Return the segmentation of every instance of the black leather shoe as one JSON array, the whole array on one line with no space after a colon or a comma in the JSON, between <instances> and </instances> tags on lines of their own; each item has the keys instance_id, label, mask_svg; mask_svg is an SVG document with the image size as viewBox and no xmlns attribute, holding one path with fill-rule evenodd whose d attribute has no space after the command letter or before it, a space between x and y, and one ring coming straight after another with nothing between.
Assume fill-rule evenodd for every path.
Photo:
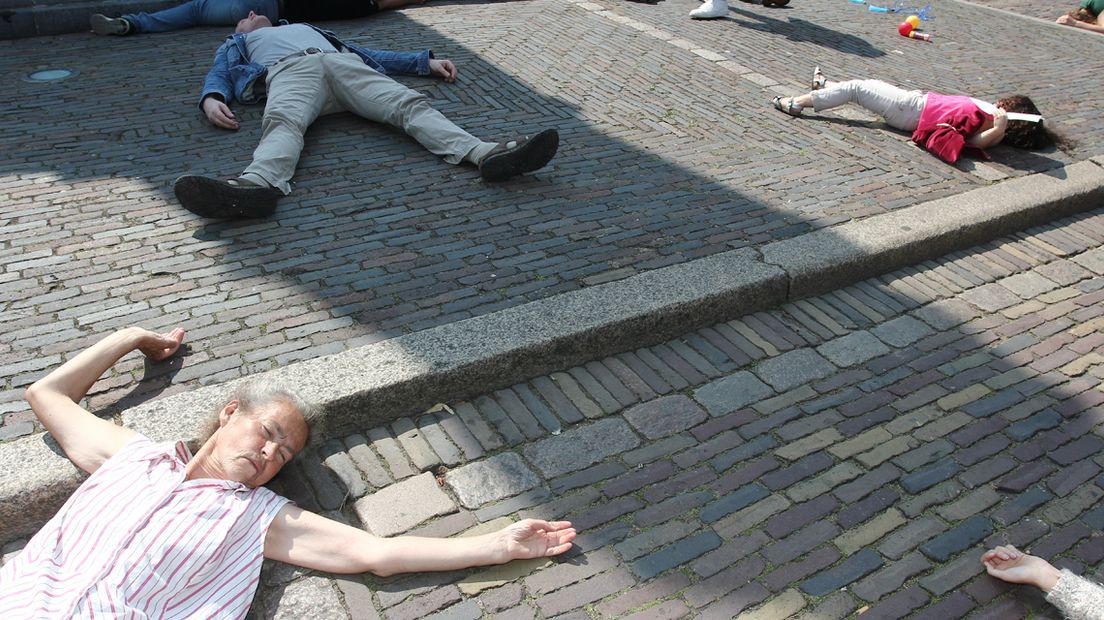
<instances>
[{"instance_id":1,"label":"black leather shoe","mask_svg":"<svg viewBox=\"0 0 1104 620\"><path fill-rule=\"evenodd\" d=\"M204 217L222 219L236 219L259 218L270 216L275 212L277 201L281 194L277 190L270 188L195 175L184 175L174 181L174 193L183 207L191 212Z\"/></svg>"},{"instance_id":2,"label":"black leather shoe","mask_svg":"<svg viewBox=\"0 0 1104 620\"><path fill-rule=\"evenodd\" d=\"M479 169L482 178L487 181L501 181L520 174L537 170L545 166L555 155L559 144L558 132L554 129L547 129L533 136L506 143L500 143L480 162Z\"/></svg>"}]
</instances>

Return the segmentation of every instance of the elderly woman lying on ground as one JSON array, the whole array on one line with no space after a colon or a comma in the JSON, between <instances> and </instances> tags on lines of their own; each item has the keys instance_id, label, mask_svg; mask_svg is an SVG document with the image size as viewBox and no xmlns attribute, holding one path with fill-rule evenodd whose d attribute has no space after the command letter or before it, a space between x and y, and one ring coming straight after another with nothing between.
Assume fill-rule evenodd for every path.
<instances>
[{"instance_id":1,"label":"elderly woman lying on ground","mask_svg":"<svg viewBox=\"0 0 1104 620\"><path fill-rule=\"evenodd\" d=\"M338 573L371 572L380 576L404 572L441 571L561 554L571 548L575 533L570 523L526 519L484 536L444 539L412 537L380 538L299 508L263 486L308 443L310 408L290 391L266 385L243 389L218 412L218 428L193 456L182 442L157 444L135 432L93 415L78 404L96 380L123 356L137 349L156 362L170 357L182 345L183 329L161 334L130 327L105 338L29 387L25 395L40 420L75 465L91 474L54 517L28 543L20 554L0 570L0 618L41 617L141 616L155 618L244 617L257 587L263 557L313 569Z\"/></svg>"},{"instance_id":2,"label":"elderly woman lying on ground","mask_svg":"<svg viewBox=\"0 0 1104 620\"><path fill-rule=\"evenodd\" d=\"M999 546L983 554L981 560L990 576L1012 583L1032 585L1046 593L1046 600L1057 607L1069 620L1104 620L1104 587L1074 574L1068 570L1059 570L1044 559L1021 552L1013 546Z\"/></svg>"}]
</instances>

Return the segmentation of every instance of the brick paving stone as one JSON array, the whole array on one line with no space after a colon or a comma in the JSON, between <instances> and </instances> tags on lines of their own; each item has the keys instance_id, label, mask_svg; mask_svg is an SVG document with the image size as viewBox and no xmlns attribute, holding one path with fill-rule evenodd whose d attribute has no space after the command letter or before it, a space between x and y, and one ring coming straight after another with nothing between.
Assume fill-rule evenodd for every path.
<instances>
[{"instance_id":1,"label":"brick paving stone","mask_svg":"<svg viewBox=\"0 0 1104 620\"><path fill-rule=\"evenodd\" d=\"M539 597L535 602L545 616L554 616L606 597L634 584L635 580L629 572L622 569L615 569L601 578L595 578L565 587L556 592Z\"/></svg>"},{"instance_id":2,"label":"brick paving stone","mask_svg":"<svg viewBox=\"0 0 1104 620\"><path fill-rule=\"evenodd\" d=\"M761 583L774 592L780 591L790 584L803 579L836 563L842 557L837 550L830 546L822 546L808 553L804 554L797 559L780 566L768 574L760 578Z\"/></svg>"},{"instance_id":3,"label":"brick paving stone","mask_svg":"<svg viewBox=\"0 0 1104 620\"><path fill-rule=\"evenodd\" d=\"M841 529L829 520L818 520L810 525L764 547L761 554L773 564L780 564L791 561L837 536Z\"/></svg>"},{"instance_id":4,"label":"brick paving stone","mask_svg":"<svg viewBox=\"0 0 1104 620\"><path fill-rule=\"evenodd\" d=\"M795 484L786 489L785 494L792 500L798 502L806 501L818 495L823 494L844 483L852 480L863 474L865 470L856 464L848 461L835 466L821 474L809 479Z\"/></svg>"},{"instance_id":5,"label":"brick paving stone","mask_svg":"<svg viewBox=\"0 0 1104 620\"><path fill-rule=\"evenodd\" d=\"M941 565L922 577L918 581L921 586L933 594L939 596L956 589L962 584L985 570L978 558L983 554L984 550L980 548L974 548L965 552L957 558Z\"/></svg>"},{"instance_id":6,"label":"brick paving stone","mask_svg":"<svg viewBox=\"0 0 1104 620\"><path fill-rule=\"evenodd\" d=\"M708 417L707 412L686 396L678 394L663 397L633 406L622 414L635 429L649 439L656 439L686 430L700 423Z\"/></svg>"},{"instance_id":7,"label":"brick paving stone","mask_svg":"<svg viewBox=\"0 0 1104 620\"><path fill-rule=\"evenodd\" d=\"M939 535L918 548L930 559L943 563L956 554L980 541L993 532L993 524L987 517L980 515L975 515L949 530Z\"/></svg>"},{"instance_id":8,"label":"brick paving stone","mask_svg":"<svg viewBox=\"0 0 1104 620\"><path fill-rule=\"evenodd\" d=\"M1084 460L1062 469L1047 480L1047 486L1057 497L1064 497L1090 480L1101 471L1100 466L1089 460Z\"/></svg>"},{"instance_id":9,"label":"brick paving stone","mask_svg":"<svg viewBox=\"0 0 1104 620\"><path fill-rule=\"evenodd\" d=\"M605 390L613 396L621 406L631 405L641 398L649 398L655 395L648 389L646 394L640 395L640 380L629 372L623 372L616 374L615 369L617 365L612 358L607 358L601 361L591 361L584 365L585 370L593 376ZM624 384L622 379L627 380L635 385ZM622 364L621 369L628 371Z\"/></svg>"},{"instance_id":10,"label":"brick paving stone","mask_svg":"<svg viewBox=\"0 0 1104 620\"><path fill-rule=\"evenodd\" d=\"M872 334L890 346L899 347L904 347L932 334L933 330L926 324L911 316L900 316L880 324L870 330Z\"/></svg>"},{"instance_id":11,"label":"brick paving stone","mask_svg":"<svg viewBox=\"0 0 1104 620\"><path fill-rule=\"evenodd\" d=\"M834 540L836 546L846 555L850 555L875 542L890 532L905 524L905 520L899 511L894 508L890 508L884 512L874 517L858 528L850 528Z\"/></svg>"},{"instance_id":12,"label":"brick paving stone","mask_svg":"<svg viewBox=\"0 0 1104 620\"><path fill-rule=\"evenodd\" d=\"M585 418L594 419L617 410L617 404L605 389L595 381L591 380L591 388L604 395L606 401L605 406L592 399L570 373L558 372L550 374L550 377L571 403ZM578 372L585 373L581 368L577 368Z\"/></svg>"},{"instance_id":13,"label":"brick paving stone","mask_svg":"<svg viewBox=\"0 0 1104 620\"><path fill-rule=\"evenodd\" d=\"M709 606L701 610L700 619L705 620L725 620L762 601L768 597L770 593L762 586L754 582L740 588Z\"/></svg>"},{"instance_id":14,"label":"brick paving stone","mask_svg":"<svg viewBox=\"0 0 1104 620\"><path fill-rule=\"evenodd\" d=\"M465 457L457 446L440 425L436 417L431 414L418 417L417 424L422 436L430 446L442 464L451 467L463 461Z\"/></svg>"},{"instance_id":15,"label":"brick paving stone","mask_svg":"<svg viewBox=\"0 0 1104 620\"><path fill-rule=\"evenodd\" d=\"M1032 553L1044 558L1052 558L1074 546L1079 541L1092 535L1092 531L1082 523L1075 521L1051 533L1036 542L1032 547Z\"/></svg>"},{"instance_id":16,"label":"brick paving stone","mask_svg":"<svg viewBox=\"0 0 1104 620\"><path fill-rule=\"evenodd\" d=\"M931 507L945 503L959 496L965 489L958 481L953 479L941 483L916 496L901 502L896 506L909 517L914 517Z\"/></svg>"},{"instance_id":17,"label":"brick paving stone","mask_svg":"<svg viewBox=\"0 0 1104 620\"><path fill-rule=\"evenodd\" d=\"M885 566L851 586L850 590L867 602L876 602L886 595L897 590L908 580L912 577L928 570L932 565L918 551L908 554L896 561Z\"/></svg>"},{"instance_id":18,"label":"brick paving stone","mask_svg":"<svg viewBox=\"0 0 1104 620\"><path fill-rule=\"evenodd\" d=\"M1031 487L1007 500L997 509L991 513L994 521L1006 525L1013 523L1051 499L1053 495L1038 487Z\"/></svg>"},{"instance_id":19,"label":"brick paving stone","mask_svg":"<svg viewBox=\"0 0 1104 620\"><path fill-rule=\"evenodd\" d=\"M915 618L929 620L944 620L947 618L958 618L963 617L978 605L973 600L962 592L954 592L939 602L923 610L919 613L913 616Z\"/></svg>"},{"instance_id":20,"label":"brick paving stone","mask_svg":"<svg viewBox=\"0 0 1104 620\"><path fill-rule=\"evenodd\" d=\"M547 433L556 434L562 430L562 423L549 408L531 389L528 384L517 384L508 389L499 391L496 395L504 405L510 402L510 407L505 407L510 414L523 410L532 416ZM581 415L571 405L567 404L573 420L581 420ZM516 394L516 400L510 397Z\"/></svg>"},{"instance_id":21,"label":"brick paving stone","mask_svg":"<svg viewBox=\"0 0 1104 620\"><path fill-rule=\"evenodd\" d=\"M690 561L721 545L722 541L714 532L706 531L686 538L671 545L661 550L645 556L631 563L631 569L640 579L649 579L663 572Z\"/></svg>"},{"instance_id":22,"label":"brick paving stone","mask_svg":"<svg viewBox=\"0 0 1104 620\"><path fill-rule=\"evenodd\" d=\"M734 563L724 570L712 576L702 579L688 588L683 593L683 597L692 607L701 608L727 595L740 585L748 582L760 575L765 566L762 560L753 556Z\"/></svg>"},{"instance_id":23,"label":"brick paving stone","mask_svg":"<svg viewBox=\"0 0 1104 620\"><path fill-rule=\"evenodd\" d=\"M355 499L360 497L368 492L368 486L361 477L352 459L344 449L344 445L340 441L334 440L328 440L322 444L318 452L323 459L323 464L333 472L341 482L348 494Z\"/></svg>"},{"instance_id":24,"label":"brick paving stone","mask_svg":"<svg viewBox=\"0 0 1104 620\"><path fill-rule=\"evenodd\" d=\"M930 595L918 586L911 586L903 590L899 590L868 609L863 615L870 619L887 620L905 617L909 613L927 604L930 599Z\"/></svg>"},{"instance_id":25,"label":"brick paving stone","mask_svg":"<svg viewBox=\"0 0 1104 620\"><path fill-rule=\"evenodd\" d=\"M1002 435L991 435L966 449L955 452L953 457L956 461L965 466L970 466L1001 452L1005 451L1011 443L1009 439Z\"/></svg>"},{"instance_id":26,"label":"brick paving stone","mask_svg":"<svg viewBox=\"0 0 1104 620\"><path fill-rule=\"evenodd\" d=\"M880 555L872 549L865 549L847 558L840 564L818 574L814 577L802 582L801 589L813 596L822 596L851 583L880 568L884 563Z\"/></svg>"},{"instance_id":27,"label":"brick paving stone","mask_svg":"<svg viewBox=\"0 0 1104 620\"><path fill-rule=\"evenodd\" d=\"M827 469L833 465L834 461L826 452L820 451L804 457L788 466L765 475L761 479L763 484L773 491L786 488L795 483Z\"/></svg>"},{"instance_id":28,"label":"brick paving stone","mask_svg":"<svg viewBox=\"0 0 1104 620\"><path fill-rule=\"evenodd\" d=\"M835 511L839 504L835 499L830 496L825 495L801 504L797 504L773 517L765 528L766 532L776 539L781 538Z\"/></svg>"},{"instance_id":29,"label":"brick paving stone","mask_svg":"<svg viewBox=\"0 0 1104 620\"><path fill-rule=\"evenodd\" d=\"M492 398L484 396L477 399L475 404L471 403L458 403L454 409L464 422L467 427L478 437L486 449L492 450L503 445L515 445L524 441L524 436L518 428Z\"/></svg>"},{"instance_id":30,"label":"brick paving stone","mask_svg":"<svg viewBox=\"0 0 1104 620\"><path fill-rule=\"evenodd\" d=\"M522 460L520 456L512 452L505 452L480 461L473 462L451 470L446 473L444 478L445 482L455 493L463 506L470 509L475 509L487 503L515 495L536 487L540 482L537 476Z\"/></svg>"},{"instance_id":31,"label":"brick paving stone","mask_svg":"<svg viewBox=\"0 0 1104 620\"><path fill-rule=\"evenodd\" d=\"M875 514L894 504L899 500L900 496L896 489L887 486L875 491L858 501L851 503L837 513L837 521L841 527L850 528L865 521Z\"/></svg>"},{"instance_id":32,"label":"brick paving stone","mask_svg":"<svg viewBox=\"0 0 1104 620\"><path fill-rule=\"evenodd\" d=\"M984 486L973 491L948 504L939 507L935 510L942 518L950 522L956 522L973 516L998 503L1003 497L989 486Z\"/></svg>"},{"instance_id":33,"label":"brick paving stone","mask_svg":"<svg viewBox=\"0 0 1104 620\"><path fill-rule=\"evenodd\" d=\"M890 352L889 348L868 331L857 331L815 347L817 352L839 367L853 366Z\"/></svg>"},{"instance_id":34,"label":"brick paving stone","mask_svg":"<svg viewBox=\"0 0 1104 620\"><path fill-rule=\"evenodd\" d=\"M775 397L766 399L752 405L755 410L762 414L770 414L790 407L810 398L817 396L817 392L811 387L807 385L803 385L797 388L789 390Z\"/></svg>"},{"instance_id":35,"label":"brick paving stone","mask_svg":"<svg viewBox=\"0 0 1104 620\"><path fill-rule=\"evenodd\" d=\"M944 458L931 465L906 475L900 479L900 483L906 492L916 494L950 478L961 471L961 466L951 458Z\"/></svg>"},{"instance_id":36,"label":"brick paving stone","mask_svg":"<svg viewBox=\"0 0 1104 620\"><path fill-rule=\"evenodd\" d=\"M899 558L912 550L920 544L945 531L947 526L941 520L926 516L911 520L907 524L895 531L894 536L887 538L878 547L878 551L889 558Z\"/></svg>"},{"instance_id":37,"label":"brick paving stone","mask_svg":"<svg viewBox=\"0 0 1104 620\"><path fill-rule=\"evenodd\" d=\"M695 509L712 501L713 495L710 491L687 491L654 503L643 509L637 511L634 517L634 524L640 527L648 527L678 516Z\"/></svg>"},{"instance_id":38,"label":"brick paving stone","mask_svg":"<svg viewBox=\"0 0 1104 620\"><path fill-rule=\"evenodd\" d=\"M603 618L618 617L634 609L642 607L655 601L661 600L687 587L690 583L689 579L681 573L673 573L657 579L643 586L629 590L624 594L598 604L594 608Z\"/></svg>"},{"instance_id":39,"label":"brick paving stone","mask_svg":"<svg viewBox=\"0 0 1104 620\"><path fill-rule=\"evenodd\" d=\"M657 345L652 347L637 349L633 353L640 361L657 374L670 390L681 390L693 383L701 383L705 378L698 373L690 369L695 380L691 381L676 369L671 364L677 356L663 345Z\"/></svg>"},{"instance_id":40,"label":"brick paving stone","mask_svg":"<svg viewBox=\"0 0 1104 620\"><path fill-rule=\"evenodd\" d=\"M1026 489L1031 485L1045 478L1058 469L1049 463L1032 462L1023 464L997 482L997 489L1014 493L1018 493Z\"/></svg>"},{"instance_id":41,"label":"brick paving stone","mask_svg":"<svg viewBox=\"0 0 1104 620\"><path fill-rule=\"evenodd\" d=\"M703 555L690 563L690 569L702 577L709 577L728 567L730 564L754 553L770 540L768 536L760 530L754 530L745 536L737 536L730 539L720 547Z\"/></svg>"},{"instance_id":42,"label":"brick paving stone","mask_svg":"<svg viewBox=\"0 0 1104 620\"><path fill-rule=\"evenodd\" d=\"M870 450L854 457L867 468L871 469L898 455L906 452L920 444L917 440L907 437L897 437L891 440L879 444Z\"/></svg>"},{"instance_id":43,"label":"brick paving stone","mask_svg":"<svg viewBox=\"0 0 1104 620\"><path fill-rule=\"evenodd\" d=\"M473 460L481 457L485 451L482 443L465 425L459 416L442 412L435 415L435 420L448 437L463 453L463 460Z\"/></svg>"},{"instance_id":44,"label":"brick paving stone","mask_svg":"<svg viewBox=\"0 0 1104 620\"><path fill-rule=\"evenodd\" d=\"M841 620L849 615L858 605L850 595L842 592L838 592L821 599L807 611L794 617L797 620Z\"/></svg>"},{"instance_id":45,"label":"brick paving stone","mask_svg":"<svg viewBox=\"0 0 1104 620\"><path fill-rule=\"evenodd\" d=\"M834 372L836 368L813 350L805 348L793 350L760 362L754 371L758 377L777 391L781 392L794 388L811 381L824 378Z\"/></svg>"},{"instance_id":46,"label":"brick paving stone","mask_svg":"<svg viewBox=\"0 0 1104 620\"><path fill-rule=\"evenodd\" d=\"M432 474L425 473L387 487L359 499L354 505L354 509L361 522L375 534L381 536L390 536L405 531L429 518L454 512L456 507L452 500L441 490Z\"/></svg>"},{"instance_id":47,"label":"brick paving stone","mask_svg":"<svg viewBox=\"0 0 1104 620\"><path fill-rule=\"evenodd\" d=\"M757 484L751 484L739 489L703 506L699 512L699 517L703 523L711 524L749 506L754 503L767 497L769 493L766 489Z\"/></svg>"},{"instance_id":48,"label":"brick paving stone","mask_svg":"<svg viewBox=\"0 0 1104 620\"><path fill-rule=\"evenodd\" d=\"M604 459L605 457L637 447L640 441L623 420L608 418L585 425L573 427L558 436L546 438L524 448L524 455L532 463L547 477L553 477L581 469Z\"/></svg>"},{"instance_id":49,"label":"brick paving stone","mask_svg":"<svg viewBox=\"0 0 1104 620\"><path fill-rule=\"evenodd\" d=\"M863 475L851 482L837 487L832 493L845 503L853 503L875 490L880 489L883 485L898 479L902 472L890 463L884 463L868 473Z\"/></svg>"},{"instance_id":50,"label":"brick paving stone","mask_svg":"<svg viewBox=\"0 0 1104 620\"><path fill-rule=\"evenodd\" d=\"M720 416L740 409L750 404L763 399L773 394L770 388L750 372L742 371L729 376L718 379L694 390L694 399L701 403L712 416Z\"/></svg>"},{"instance_id":51,"label":"brick paving stone","mask_svg":"<svg viewBox=\"0 0 1104 620\"><path fill-rule=\"evenodd\" d=\"M907 472L911 472L938 459L942 458L952 453L955 447L949 441L942 439L937 439L933 441L927 441L916 448L892 459L893 463Z\"/></svg>"},{"instance_id":52,"label":"brick paving stone","mask_svg":"<svg viewBox=\"0 0 1104 620\"><path fill-rule=\"evenodd\" d=\"M441 463L440 459L421 435L420 431L410 418L400 418L392 423L391 428L404 453L408 456L416 469L421 471L425 471Z\"/></svg>"}]
</instances>

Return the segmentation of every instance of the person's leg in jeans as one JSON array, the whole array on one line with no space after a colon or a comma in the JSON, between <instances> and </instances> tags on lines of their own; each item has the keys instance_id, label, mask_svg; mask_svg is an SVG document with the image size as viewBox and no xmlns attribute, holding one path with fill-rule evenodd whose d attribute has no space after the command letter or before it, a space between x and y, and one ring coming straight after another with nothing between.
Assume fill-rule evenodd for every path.
<instances>
[{"instance_id":1,"label":"person's leg in jeans","mask_svg":"<svg viewBox=\"0 0 1104 620\"><path fill-rule=\"evenodd\" d=\"M343 53L320 55L326 64L329 83L334 98L342 108L369 120L388 124L403 130L431 152L442 157L450 164L458 164L465 159L476 164L498 144L479 140L453 123L432 107L424 94L406 87L367 66L354 54Z\"/></svg>"},{"instance_id":2,"label":"person's leg in jeans","mask_svg":"<svg viewBox=\"0 0 1104 620\"><path fill-rule=\"evenodd\" d=\"M890 126L898 129L911 131L916 129L923 106L924 95L917 91L908 91L879 80L868 79L842 82L827 82L824 88L810 92L811 100L814 110L818 112L848 103L853 103L883 117Z\"/></svg>"},{"instance_id":3,"label":"person's leg in jeans","mask_svg":"<svg viewBox=\"0 0 1104 620\"><path fill-rule=\"evenodd\" d=\"M323 111L336 111L323 65L323 58L338 54L317 54L299 57L279 63L270 69L267 79L267 99L262 122L262 136L253 154L253 160L240 177L246 181L275 188L285 195L290 193L290 180L294 174L304 143L303 137L307 129Z\"/></svg>"},{"instance_id":4,"label":"person's leg in jeans","mask_svg":"<svg viewBox=\"0 0 1104 620\"><path fill-rule=\"evenodd\" d=\"M251 11L275 18L278 8L278 0L191 0L180 5L153 13L126 14L122 18L131 24L133 33L154 33L171 31L198 26L233 26Z\"/></svg>"},{"instance_id":5,"label":"person's leg in jeans","mask_svg":"<svg viewBox=\"0 0 1104 620\"><path fill-rule=\"evenodd\" d=\"M916 128L927 96L917 91L908 91L879 80L868 79L842 82L825 82L823 87L803 95L787 98L776 98L775 107L791 115L798 115L803 108L811 106L818 112L850 103L858 105L883 117L890 126L898 129L911 131Z\"/></svg>"}]
</instances>

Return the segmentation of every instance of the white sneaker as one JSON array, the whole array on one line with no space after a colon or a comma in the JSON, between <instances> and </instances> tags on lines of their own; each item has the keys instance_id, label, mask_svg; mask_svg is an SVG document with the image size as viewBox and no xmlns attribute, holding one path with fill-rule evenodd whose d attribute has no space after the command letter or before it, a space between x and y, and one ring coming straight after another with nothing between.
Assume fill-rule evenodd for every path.
<instances>
[{"instance_id":1,"label":"white sneaker","mask_svg":"<svg viewBox=\"0 0 1104 620\"><path fill-rule=\"evenodd\" d=\"M726 0L707 0L702 6L689 12L689 16L694 19L714 19L727 16L729 10Z\"/></svg>"}]
</instances>

